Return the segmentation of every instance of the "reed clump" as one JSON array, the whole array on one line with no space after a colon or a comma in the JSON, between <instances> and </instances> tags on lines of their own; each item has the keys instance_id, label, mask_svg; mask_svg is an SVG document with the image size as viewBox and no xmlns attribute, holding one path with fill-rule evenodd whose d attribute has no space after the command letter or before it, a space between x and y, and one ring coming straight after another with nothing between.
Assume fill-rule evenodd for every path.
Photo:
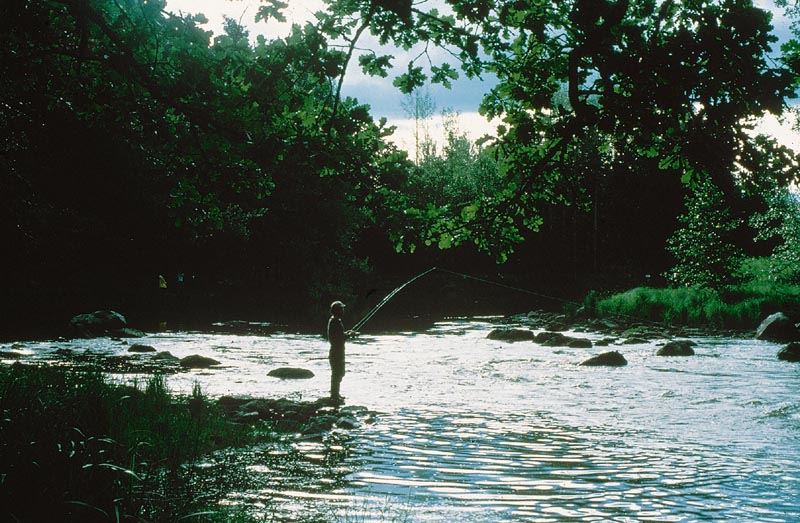
<instances>
[{"instance_id":1,"label":"reed clump","mask_svg":"<svg viewBox=\"0 0 800 523\"><path fill-rule=\"evenodd\" d=\"M191 514L190 521L219 520L203 508L209 503L208 495L197 492L186 478L186 464L216 449L250 444L270 433L264 429L230 423L216 403L208 400L197 385L189 397L174 396L169 392L163 377L155 376L133 386L109 384L98 371L16 365L0 367L0 504L8 521L32 522L37 521L175 521Z\"/></svg>"}]
</instances>

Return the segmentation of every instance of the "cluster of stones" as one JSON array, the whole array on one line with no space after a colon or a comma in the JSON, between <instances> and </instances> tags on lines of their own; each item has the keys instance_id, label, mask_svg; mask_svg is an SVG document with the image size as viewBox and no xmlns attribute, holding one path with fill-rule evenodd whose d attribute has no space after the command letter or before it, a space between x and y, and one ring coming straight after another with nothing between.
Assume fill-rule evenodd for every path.
<instances>
[{"instance_id":1,"label":"cluster of stones","mask_svg":"<svg viewBox=\"0 0 800 523\"><path fill-rule=\"evenodd\" d=\"M277 430L296 433L300 437L307 439L321 438L325 433L335 429L351 430L365 423L373 423L376 416L363 407L353 406L339 407L325 397L312 402L304 401L295 401L283 398L275 399L222 396L217 402L233 421L241 423L252 423L258 421L267 421L273 424Z\"/></svg>"},{"instance_id":2,"label":"cluster of stones","mask_svg":"<svg viewBox=\"0 0 800 523\"><path fill-rule=\"evenodd\" d=\"M607 346L613 343L620 345L629 345L649 343L661 339L667 339L677 336L699 336L703 334L702 330L683 327L666 327L639 324L624 328L613 320L592 318L583 320L578 324L572 324L565 315L540 311L533 311L527 314L511 317L510 321L518 324L529 325L533 328L544 327L544 331L536 333L527 328L505 327L494 329L488 335L489 339L507 342L518 342L529 341L551 347L590 348L594 346ZM796 362L800 361L800 324L796 324L783 313L775 313L766 318L757 329L755 335L756 339L780 343L788 343L776 355L780 360ZM670 340L658 349L656 356L693 356L695 342L686 339ZM581 363L581 365L597 365L620 366L628 362L617 350L599 354ZM589 339L568 336L560 332L568 329L577 332L591 332L613 335L593 342Z\"/></svg>"}]
</instances>

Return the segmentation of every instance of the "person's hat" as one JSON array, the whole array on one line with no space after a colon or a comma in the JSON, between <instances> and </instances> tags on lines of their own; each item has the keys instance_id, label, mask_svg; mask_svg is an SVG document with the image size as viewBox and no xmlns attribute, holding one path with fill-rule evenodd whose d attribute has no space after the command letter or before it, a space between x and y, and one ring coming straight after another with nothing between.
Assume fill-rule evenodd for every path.
<instances>
[{"instance_id":1,"label":"person's hat","mask_svg":"<svg viewBox=\"0 0 800 523\"><path fill-rule=\"evenodd\" d=\"M336 308L343 309L346 307L344 303L338 300L331 303L330 308L331 312L333 312Z\"/></svg>"}]
</instances>

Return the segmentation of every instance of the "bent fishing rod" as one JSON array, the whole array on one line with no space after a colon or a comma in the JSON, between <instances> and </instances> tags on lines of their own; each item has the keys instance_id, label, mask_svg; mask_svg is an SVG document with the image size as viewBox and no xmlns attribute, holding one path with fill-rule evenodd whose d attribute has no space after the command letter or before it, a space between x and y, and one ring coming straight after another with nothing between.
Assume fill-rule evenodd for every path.
<instances>
[{"instance_id":1,"label":"bent fishing rod","mask_svg":"<svg viewBox=\"0 0 800 523\"><path fill-rule=\"evenodd\" d=\"M396 288L388 294L356 324L355 324L351 330L358 333L362 327L387 303L397 294L410 284L432 272L436 271L438 267L433 267L415 276L398 287Z\"/></svg>"}]
</instances>

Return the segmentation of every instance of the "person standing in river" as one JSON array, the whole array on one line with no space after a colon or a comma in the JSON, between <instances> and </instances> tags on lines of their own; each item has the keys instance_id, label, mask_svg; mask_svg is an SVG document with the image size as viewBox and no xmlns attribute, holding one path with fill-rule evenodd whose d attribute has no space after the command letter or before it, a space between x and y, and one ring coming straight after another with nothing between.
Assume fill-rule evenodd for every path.
<instances>
[{"instance_id":1,"label":"person standing in river","mask_svg":"<svg viewBox=\"0 0 800 523\"><path fill-rule=\"evenodd\" d=\"M345 373L345 341L351 332L345 331L342 319L345 306L342 302L337 300L332 303L330 307L330 316L327 327L327 337L330 344L329 357L329 361L331 368L331 384L330 397L333 402L338 403L342 403L344 399L340 394L340 387L341 381Z\"/></svg>"}]
</instances>

